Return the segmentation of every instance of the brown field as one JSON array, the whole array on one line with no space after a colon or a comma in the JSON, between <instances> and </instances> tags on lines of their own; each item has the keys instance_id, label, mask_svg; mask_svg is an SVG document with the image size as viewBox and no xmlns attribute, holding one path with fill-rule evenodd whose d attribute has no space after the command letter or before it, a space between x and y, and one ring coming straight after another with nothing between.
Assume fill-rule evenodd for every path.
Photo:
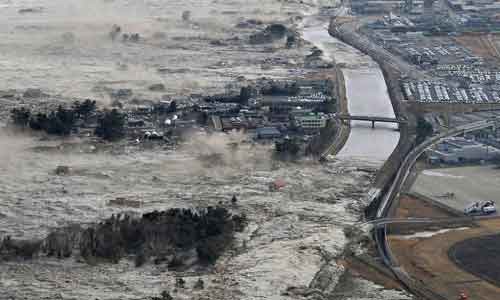
<instances>
[{"instance_id":1,"label":"brown field","mask_svg":"<svg viewBox=\"0 0 500 300\"><path fill-rule=\"evenodd\" d=\"M366 259L357 257L347 257L347 258L337 261L341 264L347 269L347 271L351 276L363 278L371 281L388 289L405 290L401 285L394 277L390 272L389 269L383 270L386 267L381 264L377 265L375 261L370 262L370 258Z\"/></svg>"},{"instance_id":2,"label":"brown field","mask_svg":"<svg viewBox=\"0 0 500 300\"><path fill-rule=\"evenodd\" d=\"M450 258L456 262L461 268L490 282L495 285L500 286L500 253L498 250L500 247L500 234L491 235L483 236L462 241L456 244L450 249L449 254ZM479 256L481 259L477 259Z\"/></svg>"},{"instance_id":3,"label":"brown field","mask_svg":"<svg viewBox=\"0 0 500 300\"><path fill-rule=\"evenodd\" d=\"M500 37L496 35L479 34L477 35L470 34L466 34L455 38L456 41L463 46L471 50L475 55L483 57L486 59L490 59L499 60L500 58L499 52L495 41L499 39Z\"/></svg>"},{"instance_id":4,"label":"brown field","mask_svg":"<svg viewBox=\"0 0 500 300\"><path fill-rule=\"evenodd\" d=\"M411 195L402 195L399 199L399 204L395 211L395 218L445 218L454 216L449 212L436 206L429 202L422 200Z\"/></svg>"},{"instance_id":5,"label":"brown field","mask_svg":"<svg viewBox=\"0 0 500 300\"><path fill-rule=\"evenodd\" d=\"M500 287L494 285L474 275L463 270L458 266L449 258L448 253L449 249L458 242L471 238L497 233L500 228L500 220L495 219L479 222L479 227L463 230L451 231L441 234L435 235L429 238L404 239L394 236L389 237L390 246L398 262L411 277L419 281L434 291L449 299L458 299L458 295L463 291L472 299L477 300L494 300L499 299L500 291Z\"/></svg>"}]
</instances>

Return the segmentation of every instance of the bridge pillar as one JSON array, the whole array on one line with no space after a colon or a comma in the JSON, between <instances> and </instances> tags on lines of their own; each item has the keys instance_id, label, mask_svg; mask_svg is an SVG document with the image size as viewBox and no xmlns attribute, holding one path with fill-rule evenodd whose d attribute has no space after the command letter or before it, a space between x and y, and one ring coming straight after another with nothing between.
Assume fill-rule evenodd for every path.
<instances>
[{"instance_id":1,"label":"bridge pillar","mask_svg":"<svg viewBox=\"0 0 500 300\"><path fill-rule=\"evenodd\" d=\"M372 129L376 128L375 127L375 121L372 120L371 123L372 121Z\"/></svg>"}]
</instances>

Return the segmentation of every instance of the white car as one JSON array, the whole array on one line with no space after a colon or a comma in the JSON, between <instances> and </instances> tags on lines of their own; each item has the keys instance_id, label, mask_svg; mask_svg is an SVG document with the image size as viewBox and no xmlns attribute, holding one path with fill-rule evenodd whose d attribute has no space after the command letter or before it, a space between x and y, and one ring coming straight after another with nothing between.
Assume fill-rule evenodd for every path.
<instances>
[{"instance_id":1,"label":"white car","mask_svg":"<svg viewBox=\"0 0 500 300\"><path fill-rule=\"evenodd\" d=\"M482 208L482 212L485 214L491 214L496 212L496 210L495 203L492 201L487 201L483 204Z\"/></svg>"},{"instance_id":2,"label":"white car","mask_svg":"<svg viewBox=\"0 0 500 300\"><path fill-rule=\"evenodd\" d=\"M464 214L468 215L481 214L483 215L495 213L496 211L495 203L494 202L490 200L491 201L482 201L476 202L472 204L464 209Z\"/></svg>"}]
</instances>

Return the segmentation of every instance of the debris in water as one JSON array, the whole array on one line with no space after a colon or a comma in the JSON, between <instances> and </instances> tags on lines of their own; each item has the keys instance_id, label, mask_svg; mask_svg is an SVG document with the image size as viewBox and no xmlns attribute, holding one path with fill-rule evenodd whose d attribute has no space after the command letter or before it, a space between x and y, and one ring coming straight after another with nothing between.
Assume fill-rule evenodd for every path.
<instances>
[{"instance_id":1,"label":"debris in water","mask_svg":"<svg viewBox=\"0 0 500 300\"><path fill-rule=\"evenodd\" d=\"M59 167L58 165L56 169L55 170L55 174L61 176L69 175L70 171L70 170L69 166L65 166L61 165Z\"/></svg>"},{"instance_id":2,"label":"debris in water","mask_svg":"<svg viewBox=\"0 0 500 300\"><path fill-rule=\"evenodd\" d=\"M142 206L142 202L137 200L133 200L127 199L124 197L118 197L114 199L113 199L108 202L109 205L116 206L124 206L128 207L139 208Z\"/></svg>"},{"instance_id":3,"label":"debris in water","mask_svg":"<svg viewBox=\"0 0 500 300\"><path fill-rule=\"evenodd\" d=\"M270 191L278 191L284 187L286 186L286 182L282 179L276 179L274 182L270 183L269 188Z\"/></svg>"}]
</instances>

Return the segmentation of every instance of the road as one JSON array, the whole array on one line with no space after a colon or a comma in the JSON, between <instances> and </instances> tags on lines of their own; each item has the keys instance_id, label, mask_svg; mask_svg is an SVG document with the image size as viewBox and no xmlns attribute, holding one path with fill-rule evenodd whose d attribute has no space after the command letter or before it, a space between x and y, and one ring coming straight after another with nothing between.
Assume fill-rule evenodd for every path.
<instances>
[{"instance_id":1,"label":"road","mask_svg":"<svg viewBox=\"0 0 500 300\"><path fill-rule=\"evenodd\" d=\"M393 54L381 46L378 45L365 36L358 33L359 29L367 22L363 20L355 20L357 21L347 22L336 27L335 30L330 30L333 35L341 38L351 45L361 50L371 56L376 61L391 66L394 70L398 70L401 74L416 78L425 79L430 77L427 74L415 66L410 64L398 56Z\"/></svg>"},{"instance_id":2,"label":"road","mask_svg":"<svg viewBox=\"0 0 500 300\"><path fill-rule=\"evenodd\" d=\"M376 214L376 219L383 220L382 226L376 227L374 235L378 250L385 264L393 273L398 280L409 290L416 295L421 296L427 299L440 300L448 300L442 296L437 294L415 281L403 270L399 267L391 252L386 238L387 232L387 228L386 224L390 223L389 209L393 200L399 196L400 191L417 159L427 148L440 142L444 139L467 132L495 126L496 122L493 120L487 120L468 124L447 131L438 135L429 138L410 152L403 161L388 191L383 197Z\"/></svg>"},{"instance_id":3,"label":"road","mask_svg":"<svg viewBox=\"0 0 500 300\"><path fill-rule=\"evenodd\" d=\"M399 190L406 180L412 167L420 155L429 147L438 143L447 138L459 135L463 133L481 129L493 126L497 123L494 121L486 120L463 125L432 137L428 139L411 151L406 157L404 161L403 161L389 190L384 197L382 202L377 212L376 218L380 218L387 215L387 208L391 201L399 195Z\"/></svg>"}]
</instances>

